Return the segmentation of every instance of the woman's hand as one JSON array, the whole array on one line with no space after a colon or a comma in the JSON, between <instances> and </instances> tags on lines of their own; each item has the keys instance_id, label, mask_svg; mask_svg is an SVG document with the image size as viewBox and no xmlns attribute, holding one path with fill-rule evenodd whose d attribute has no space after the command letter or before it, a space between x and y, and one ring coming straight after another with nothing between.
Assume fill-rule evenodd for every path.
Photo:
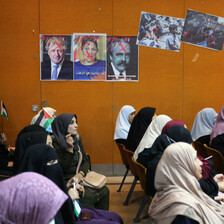
<instances>
[{"instance_id":1,"label":"woman's hand","mask_svg":"<svg viewBox=\"0 0 224 224\"><path fill-rule=\"evenodd\" d=\"M67 146L66 150L71 153L73 153L74 141L74 140L71 134L69 134L65 136L66 141L67 145Z\"/></svg>"},{"instance_id":2,"label":"woman's hand","mask_svg":"<svg viewBox=\"0 0 224 224\"><path fill-rule=\"evenodd\" d=\"M216 183L223 181L224 181L224 175L222 174L216 174L213 178Z\"/></svg>"},{"instance_id":3,"label":"woman's hand","mask_svg":"<svg viewBox=\"0 0 224 224\"><path fill-rule=\"evenodd\" d=\"M69 179L66 185L68 189L73 187L73 183L77 181L76 180L73 176L71 179Z\"/></svg>"},{"instance_id":4,"label":"woman's hand","mask_svg":"<svg viewBox=\"0 0 224 224\"><path fill-rule=\"evenodd\" d=\"M74 201L79 199L79 194L77 189L75 188L70 188L68 192L69 196L71 197L72 201Z\"/></svg>"}]
</instances>

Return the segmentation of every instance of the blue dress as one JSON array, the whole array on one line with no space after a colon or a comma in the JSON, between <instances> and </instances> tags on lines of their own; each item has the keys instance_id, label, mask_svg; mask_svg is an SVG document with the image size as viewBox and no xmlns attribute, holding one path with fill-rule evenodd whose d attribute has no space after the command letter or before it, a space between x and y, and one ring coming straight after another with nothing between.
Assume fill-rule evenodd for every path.
<instances>
[{"instance_id":1,"label":"blue dress","mask_svg":"<svg viewBox=\"0 0 224 224\"><path fill-rule=\"evenodd\" d=\"M104 78L100 79L101 80L105 80L106 68L106 62L102 60L98 60L95 64L91 65L84 65L79 61L74 63L74 80L91 80L95 78L93 77L104 75Z\"/></svg>"}]
</instances>

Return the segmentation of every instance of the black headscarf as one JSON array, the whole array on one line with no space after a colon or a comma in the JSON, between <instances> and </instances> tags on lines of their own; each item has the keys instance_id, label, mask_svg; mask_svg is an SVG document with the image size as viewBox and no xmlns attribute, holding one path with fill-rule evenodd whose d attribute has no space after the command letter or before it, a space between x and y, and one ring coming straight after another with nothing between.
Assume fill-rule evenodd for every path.
<instances>
[{"instance_id":1,"label":"black headscarf","mask_svg":"<svg viewBox=\"0 0 224 224\"><path fill-rule=\"evenodd\" d=\"M156 108L149 107L145 107L140 110L134 118L129 131L126 144L126 148L134 152L139 144L145 132L152 120L153 115L154 116Z\"/></svg>"},{"instance_id":2,"label":"black headscarf","mask_svg":"<svg viewBox=\"0 0 224 224\"><path fill-rule=\"evenodd\" d=\"M35 124L27 126L20 131L17 137L17 138L21 135L25 133L36 132L46 132L46 130L44 128L37 124Z\"/></svg>"},{"instance_id":3,"label":"black headscarf","mask_svg":"<svg viewBox=\"0 0 224 224\"><path fill-rule=\"evenodd\" d=\"M185 142L191 144L192 142L191 134L190 134L189 130L184 127L179 125L175 125L167 129L167 131L163 134L158 137L153 144L149 152L147 167L147 171L146 190L147 190L149 195L154 196L154 195L156 191L154 186L154 182L155 172L158 164L166 148L171 144L175 142Z\"/></svg>"},{"instance_id":4,"label":"black headscarf","mask_svg":"<svg viewBox=\"0 0 224 224\"><path fill-rule=\"evenodd\" d=\"M66 185L65 185L63 173L60 165L58 162L54 164L50 165L47 165L47 163L53 160L57 160L57 154L55 150L51 147L45 144L35 144L37 145L30 146L26 151L22 162L19 166L17 173L18 174L20 173L29 171L36 172L43 175L53 181L62 191L68 195L68 193ZM69 197L62 206L55 217L56 224L65 224L69 223L73 224L76 223L72 204L71 198Z\"/></svg>"},{"instance_id":5,"label":"black headscarf","mask_svg":"<svg viewBox=\"0 0 224 224\"><path fill-rule=\"evenodd\" d=\"M76 122L77 122L77 118L76 114L75 114L64 113L56 117L51 125L52 127L52 131L57 140L59 145L61 149L66 150L67 146L66 140L65 136L68 134L67 129L68 131L68 127L71 122L74 116L76 118Z\"/></svg>"},{"instance_id":6,"label":"black headscarf","mask_svg":"<svg viewBox=\"0 0 224 224\"><path fill-rule=\"evenodd\" d=\"M40 132L36 131L38 130L37 126L41 127L38 125L36 126L32 125L29 126L25 128L21 131L22 133L19 134L16 140L15 147L15 156L13 168L13 169L15 173L18 168L19 164L21 163L23 159L24 153L29 146L34 145L40 143L46 143L48 133L44 130L39 129L39 130L41 130ZM29 131L29 132L26 131L30 130ZM25 129L25 132L24 130Z\"/></svg>"}]
</instances>

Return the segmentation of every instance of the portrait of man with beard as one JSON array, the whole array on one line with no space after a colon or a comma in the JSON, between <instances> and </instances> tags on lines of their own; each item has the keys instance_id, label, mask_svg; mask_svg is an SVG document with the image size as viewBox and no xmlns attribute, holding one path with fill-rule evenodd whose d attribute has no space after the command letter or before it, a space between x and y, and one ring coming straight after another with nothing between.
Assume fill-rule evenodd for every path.
<instances>
[{"instance_id":1,"label":"portrait of man with beard","mask_svg":"<svg viewBox=\"0 0 224 224\"><path fill-rule=\"evenodd\" d=\"M136 37L132 36L133 37L121 36L118 37L114 36L110 36L108 37L107 46L108 51L107 62L107 80L118 81L138 81L138 46L134 43L136 43Z\"/></svg>"}]
</instances>

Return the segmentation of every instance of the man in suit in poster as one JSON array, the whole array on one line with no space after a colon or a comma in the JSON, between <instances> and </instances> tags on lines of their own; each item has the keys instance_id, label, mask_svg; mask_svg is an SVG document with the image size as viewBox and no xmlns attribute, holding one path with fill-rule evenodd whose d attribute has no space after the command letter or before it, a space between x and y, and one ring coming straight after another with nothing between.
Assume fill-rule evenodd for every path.
<instances>
[{"instance_id":1,"label":"man in suit in poster","mask_svg":"<svg viewBox=\"0 0 224 224\"><path fill-rule=\"evenodd\" d=\"M123 81L138 80L138 49L135 43L136 41L136 37L130 37L122 36L116 37L114 36L109 38L110 41L108 41L109 46L108 51L107 73L107 80L118 81Z\"/></svg>"},{"instance_id":2,"label":"man in suit in poster","mask_svg":"<svg viewBox=\"0 0 224 224\"><path fill-rule=\"evenodd\" d=\"M65 53L67 49L67 43L63 38L55 36L51 37L46 41L45 48L48 54L50 60L44 60L41 64L41 80L73 80L73 62L70 61L65 59Z\"/></svg>"}]
</instances>

